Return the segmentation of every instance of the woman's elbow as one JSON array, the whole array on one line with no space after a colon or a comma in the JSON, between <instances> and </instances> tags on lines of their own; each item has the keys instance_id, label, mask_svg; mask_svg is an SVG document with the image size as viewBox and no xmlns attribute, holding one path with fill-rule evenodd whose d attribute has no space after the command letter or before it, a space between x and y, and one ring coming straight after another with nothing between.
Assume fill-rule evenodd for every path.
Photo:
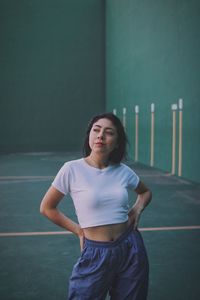
<instances>
[{"instance_id":1,"label":"woman's elbow","mask_svg":"<svg viewBox=\"0 0 200 300\"><path fill-rule=\"evenodd\" d=\"M45 216L47 216L47 210L46 205L42 202L41 202L39 210L41 212L39 213Z\"/></svg>"},{"instance_id":2,"label":"woman's elbow","mask_svg":"<svg viewBox=\"0 0 200 300\"><path fill-rule=\"evenodd\" d=\"M45 215L45 210L43 206L41 204L40 206L40 210L39 208L40 214Z\"/></svg>"},{"instance_id":3,"label":"woman's elbow","mask_svg":"<svg viewBox=\"0 0 200 300\"><path fill-rule=\"evenodd\" d=\"M148 194L148 202L151 202L152 198L152 192L149 188L147 192Z\"/></svg>"},{"instance_id":4,"label":"woman's elbow","mask_svg":"<svg viewBox=\"0 0 200 300\"><path fill-rule=\"evenodd\" d=\"M60 200L63 198L64 194L63 194L54 188L52 187L50 187L48 191L46 193L42 200L40 205L40 209L39 209L41 214L48 217L49 214L51 214L52 210L56 209L57 206Z\"/></svg>"}]
</instances>

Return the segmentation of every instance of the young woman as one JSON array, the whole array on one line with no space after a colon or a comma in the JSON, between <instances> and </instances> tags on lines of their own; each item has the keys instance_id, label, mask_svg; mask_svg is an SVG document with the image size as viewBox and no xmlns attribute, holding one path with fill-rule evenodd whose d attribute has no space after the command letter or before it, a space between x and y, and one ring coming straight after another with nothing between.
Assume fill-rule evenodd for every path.
<instances>
[{"instance_id":1,"label":"young woman","mask_svg":"<svg viewBox=\"0 0 200 300\"><path fill-rule=\"evenodd\" d=\"M89 124L84 145L84 158L66 162L56 176L51 186L45 195L41 203L40 211L53 222L78 236L80 240L81 255L74 267L69 282L68 300L104 300L109 291L112 300L143 300L147 299L148 281L148 259L141 235L137 228L141 213L151 200L151 192L139 178L133 170L121 162L125 156L127 140L121 121L112 113L105 113L94 117ZM60 212L57 207L61 199L67 194L71 194L78 219L79 225ZM129 208L129 189L136 192L137 198L133 207Z\"/></svg>"}]
</instances>

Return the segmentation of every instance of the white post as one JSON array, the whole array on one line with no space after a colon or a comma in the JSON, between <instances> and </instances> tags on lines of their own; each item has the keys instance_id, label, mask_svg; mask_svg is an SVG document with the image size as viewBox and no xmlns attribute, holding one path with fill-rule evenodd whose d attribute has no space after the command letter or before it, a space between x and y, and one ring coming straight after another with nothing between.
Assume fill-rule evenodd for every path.
<instances>
[{"instance_id":1,"label":"white post","mask_svg":"<svg viewBox=\"0 0 200 300\"><path fill-rule=\"evenodd\" d=\"M137 104L135 107L135 160L137 163L138 159L138 155L139 141L139 107Z\"/></svg>"},{"instance_id":2,"label":"white post","mask_svg":"<svg viewBox=\"0 0 200 300\"><path fill-rule=\"evenodd\" d=\"M124 106L123 111L123 124L125 131L126 129L126 109Z\"/></svg>"},{"instance_id":3,"label":"white post","mask_svg":"<svg viewBox=\"0 0 200 300\"><path fill-rule=\"evenodd\" d=\"M116 115L117 115L117 109L114 108L113 110L113 114Z\"/></svg>"},{"instance_id":4,"label":"white post","mask_svg":"<svg viewBox=\"0 0 200 300\"><path fill-rule=\"evenodd\" d=\"M176 116L177 104L172 104L171 108L172 110L172 167L171 174L174 175L175 173L176 156Z\"/></svg>"},{"instance_id":5,"label":"white post","mask_svg":"<svg viewBox=\"0 0 200 300\"><path fill-rule=\"evenodd\" d=\"M183 99L179 99L179 149L178 154L179 152L178 167L178 176L182 176L182 136L183 114Z\"/></svg>"},{"instance_id":6,"label":"white post","mask_svg":"<svg viewBox=\"0 0 200 300\"><path fill-rule=\"evenodd\" d=\"M154 139L155 133L154 135L155 129L155 105L153 102L151 105L151 137L150 152L150 166L153 167L154 165Z\"/></svg>"}]
</instances>

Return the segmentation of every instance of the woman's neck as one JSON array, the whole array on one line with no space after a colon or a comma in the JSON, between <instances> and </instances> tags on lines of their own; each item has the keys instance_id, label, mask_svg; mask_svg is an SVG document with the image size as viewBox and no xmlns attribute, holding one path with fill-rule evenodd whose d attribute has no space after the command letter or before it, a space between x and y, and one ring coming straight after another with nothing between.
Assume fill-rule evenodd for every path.
<instances>
[{"instance_id":1,"label":"woman's neck","mask_svg":"<svg viewBox=\"0 0 200 300\"><path fill-rule=\"evenodd\" d=\"M91 153L88 157L85 158L86 162L90 165L97 168L101 169L106 168L109 164L108 158L104 156L100 155L95 155Z\"/></svg>"}]
</instances>

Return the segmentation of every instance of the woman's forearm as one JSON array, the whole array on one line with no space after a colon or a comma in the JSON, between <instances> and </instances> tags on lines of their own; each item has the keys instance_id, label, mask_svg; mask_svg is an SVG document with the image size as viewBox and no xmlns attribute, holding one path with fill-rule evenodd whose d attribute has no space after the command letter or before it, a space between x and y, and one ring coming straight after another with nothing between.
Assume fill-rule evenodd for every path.
<instances>
[{"instance_id":1,"label":"woman's forearm","mask_svg":"<svg viewBox=\"0 0 200 300\"><path fill-rule=\"evenodd\" d=\"M134 208L139 211L143 211L147 205L148 205L151 200L152 196L152 194L150 190L147 190L147 191L143 193L138 195L136 201L134 205Z\"/></svg>"},{"instance_id":2,"label":"woman's forearm","mask_svg":"<svg viewBox=\"0 0 200 300\"><path fill-rule=\"evenodd\" d=\"M41 213L54 223L59 226L73 233L78 236L80 236L82 231L79 224L75 223L74 221L67 217L61 212L56 208L49 208L42 211L41 212Z\"/></svg>"},{"instance_id":3,"label":"woman's forearm","mask_svg":"<svg viewBox=\"0 0 200 300\"><path fill-rule=\"evenodd\" d=\"M129 224L132 224L135 230L135 228L137 228L139 222L140 216L142 212L149 203L151 201L152 195L151 191L147 189L146 191L140 194L138 194L137 198L133 206L129 211L128 214L129 220Z\"/></svg>"}]
</instances>

